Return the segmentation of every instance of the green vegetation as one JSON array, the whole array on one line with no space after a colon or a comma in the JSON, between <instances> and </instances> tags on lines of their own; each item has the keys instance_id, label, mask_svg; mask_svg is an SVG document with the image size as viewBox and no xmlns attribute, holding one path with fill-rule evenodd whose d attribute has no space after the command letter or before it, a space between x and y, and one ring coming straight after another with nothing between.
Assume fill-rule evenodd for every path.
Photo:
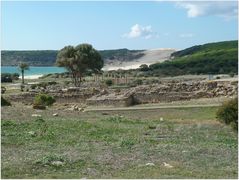
<instances>
[{"instance_id":1,"label":"green vegetation","mask_svg":"<svg viewBox=\"0 0 239 180\"><path fill-rule=\"evenodd\" d=\"M125 48L123 49L107 50L105 50L99 51L103 59L108 59L112 60L116 59L125 60L136 59L141 57L145 54L143 54L143 50L129 50Z\"/></svg>"},{"instance_id":2,"label":"green vegetation","mask_svg":"<svg viewBox=\"0 0 239 180\"><path fill-rule=\"evenodd\" d=\"M12 73L14 74L8 73L1 73L1 82L3 83L7 82L5 83L12 82L15 80L18 80L19 78L19 74L17 73Z\"/></svg>"},{"instance_id":3,"label":"green vegetation","mask_svg":"<svg viewBox=\"0 0 239 180\"><path fill-rule=\"evenodd\" d=\"M235 98L231 100L224 103L219 109L217 113L217 116L220 121L226 123L224 124L228 124L232 125L232 126L237 132L238 128L238 98Z\"/></svg>"},{"instance_id":4,"label":"green vegetation","mask_svg":"<svg viewBox=\"0 0 239 180\"><path fill-rule=\"evenodd\" d=\"M23 63L21 62L18 66L19 70L20 69L22 77L22 84L24 84L24 74L25 70L29 70L29 65L27 63Z\"/></svg>"},{"instance_id":5,"label":"green vegetation","mask_svg":"<svg viewBox=\"0 0 239 180\"><path fill-rule=\"evenodd\" d=\"M34 105L51 106L49 105L52 105L55 101L55 100L52 96L45 94L39 94L35 96L34 101Z\"/></svg>"},{"instance_id":6,"label":"green vegetation","mask_svg":"<svg viewBox=\"0 0 239 180\"><path fill-rule=\"evenodd\" d=\"M3 66L16 66L21 62L27 63L31 66L51 66L55 65L56 60L58 51L56 50L38 50L36 51L1 51L1 62ZM142 56L143 56L142 50L136 50L120 49L116 49L114 50L105 50L99 51L100 54L105 61L107 59L112 60L117 59L126 60L138 58Z\"/></svg>"},{"instance_id":7,"label":"green vegetation","mask_svg":"<svg viewBox=\"0 0 239 180\"><path fill-rule=\"evenodd\" d=\"M18 66L19 62L21 62L29 64L29 66L53 66L56 60L57 52L59 51L53 50L41 50L35 51L31 50L33 51L1 51L1 62L3 66Z\"/></svg>"},{"instance_id":8,"label":"green vegetation","mask_svg":"<svg viewBox=\"0 0 239 180\"><path fill-rule=\"evenodd\" d=\"M100 71L103 66L103 61L99 52L92 47L92 45L88 44L81 44L75 47L71 46L67 46L60 50L57 55L57 62L56 62L59 67L65 67L69 72L71 74L72 80L75 86L79 86L82 81L82 77L86 75L88 71L90 71L94 73L100 73Z\"/></svg>"},{"instance_id":9,"label":"green vegetation","mask_svg":"<svg viewBox=\"0 0 239 180\"><path fill-rule=\"evenodd\" d=\"M30 117L34 110L16 106L13 108L7 107L3 110L1 128L2 128L1 171L2 178L73 178L77 179L84 178L181 178L218 178L222 179L237 178L238 173L237 164L237 134L232 131L230 127L216 121L215 113L217 109L216 107L204 108L188 108L148 110L118 111L108 112L106 116L101 112L67 112L61 113L60 109L58 118L51 115L57 110L52 107L42 113L42 118ZM165 166L164 163L170 164L172 168ZM160 117L163 117L163 121L160 121ZM153 164L152 166L146 165L149 163ZM5 116L10 113L11 115Z\"/></svg>"},{"instance_id":10,"label":"green vegetation","mask_svg":"<svg viewBox=\"0 0 239 180\"><path fill-rule=\"evenodd\" d=\"M226 74L233 73L237 74L238 70L237 71L238 63L238 41L227 41L225 42L211 43L199 46L195 46L184 50L173 53L174 59L160 63L149 65L153 75L169 75L171 76L187 74Z\"/></svg>"},{"instance_id":11,"label":"green vegetation","mask_svg":"<svg viewBox=\"0 0 239 180\"><path fill-rule=\"evenodd\" d=\"M105 83L108 87L109 86L113 85L113 81L111 79L107 79L106 81L105 79Z\"/></svg>"},{"instance_id":12,"label":"green vegetation","mask_svg":"<svg viewBox=\"0 0 239 180\"><path fill-rule=\"evenodd\" d=\"M11 103L1 96L1 106L11 106Z\"/></svg>"}]
</instances>

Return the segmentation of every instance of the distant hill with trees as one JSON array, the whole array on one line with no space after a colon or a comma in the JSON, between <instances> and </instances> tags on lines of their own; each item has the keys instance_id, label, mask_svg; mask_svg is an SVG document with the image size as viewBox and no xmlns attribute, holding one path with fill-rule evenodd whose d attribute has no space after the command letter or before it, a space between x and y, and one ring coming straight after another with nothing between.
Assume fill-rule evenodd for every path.
<instances>
[{"instance_id":1,"label":"distant hill with trees","mask_svg":"<svg viewBox=\"0 0 239 180\"><path fill-rule=\"evenodd\" d=\"M233 73L238 74L238 41L223 41L225 42L210 43L202 45L195 46L179 51L175 52L171 54L171 59L164 62L150 65L149 68L153 74L160 75L172 75L195 74L216 74Z\"/></svg>"},{"instance_id":2,"label":"distant hill with trees","mask_svg":"<svg viewBox=\"0 0 239 180\"><path fill-rule=\"evenodd\" d=\"M151 64L148 68L137 69L141 71L145 69L148 71L143 72L148 75L160 76L164 75L168 76L169 75L176 76L174 75L193 74L218 74L231 73L238 74L238 40L229 41L210 43L207 44L194 46L183 50L172 53L170 59L160 63ZM44 50L40 51L2 51L1 60L2 66L10 65L18 65L20 62L27 63L31 66L51 66L55 65L57 55L58 51L54 50ZM127 61L136 60L144 55L144 50L115 49L116 50L105 50L99 51L105 63L115 61Z\"/></svg>"},{"instance_id":3,"label":"distant hill with trees","mask_svg":"<svg viewBox=\"0 0 239 180\"><path fill-rule=\"evenodd\" d=\"M57 50L39 50L19 51L12 51L5 50L1 51L1 60L2 66L16 66L21 62L29 64L31 66L54 66L56 61L56 57L58 52ZM103 50L99 51L104 61L110 60L114 60L127 61L131 59L135 59L140 57L144 55L142 52L144 51L142 50L136 50L120 49L117 49L113 50Z\"/></svg>"}]
</instances>

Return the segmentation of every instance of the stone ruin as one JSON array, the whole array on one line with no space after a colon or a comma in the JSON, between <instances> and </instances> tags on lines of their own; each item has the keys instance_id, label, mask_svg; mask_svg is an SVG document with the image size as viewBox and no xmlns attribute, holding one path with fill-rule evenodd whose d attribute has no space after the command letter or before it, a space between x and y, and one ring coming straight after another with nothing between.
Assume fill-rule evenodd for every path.
<instances>
[{"instance_id":1,"label":"stone ruin","mask_svg":"<svg viewBox=\"0 0 239 180\"><path fill-rule=\"evenodd\" d=\"M70 88L58 90L52 90L46 93L55 97L57 103L81 103L93 106L130 106L136 104L167 102L195 99L202 98L211 98L223 96L229 97L237 95L238 85L238 81L192 81L190 82L171 82L159 84L145 85L141 85L136 87L124 89L119 90L119 91L111 89L106 89L91 87ZM17 102L33 103L33 99L37 92L28 92L17 95L11 95L10 100Z\"/></svg>"},{"instance_id":2,"label":"stone ruin","mask_svg":"<svg viewBox=\"0 0 239 180\"><path fill-rule=\"evenodd\" d=\"M237 95L238 85L238 81L204 81L202 82L193 82L175 83L171 83L148 85L144 85L138 86L134 88L127 89L120 93L110 93L103 95L96 95L86 100L88 105L96 105L103 106L101 105L122 106L128 106L136 104L154 103L165 102L170 102L175 101L195 99L204 98L212 98L222 96L232 96Z\"/></svg>"}]
</instances>

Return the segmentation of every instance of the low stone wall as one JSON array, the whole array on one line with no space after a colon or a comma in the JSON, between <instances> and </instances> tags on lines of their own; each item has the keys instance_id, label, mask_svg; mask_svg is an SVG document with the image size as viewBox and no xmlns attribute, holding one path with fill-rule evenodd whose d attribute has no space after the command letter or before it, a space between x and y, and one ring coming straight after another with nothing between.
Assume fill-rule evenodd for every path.
<instances>
[{"instance_id":1,"label":"low stone wall","mask_svg":"<svg viewBox=\"0 0 239 180\"><path fill-rule=\"evenodd\" d=\"M100 106L111 106L124 107L131 106L133 103L133 98L130 94L129 96L122 95L108 94L110 95L96 96L92 97L86 100L87 105Z\"/></svg>"},{"instance_id":2,"label":"low stone wall","mask_svg":"<svg viewBox=\"0 0 239 180\"><path fill-rule=\"evenodd\" d=\"M133 98L134 104L154 103L161 102L169 102L174 101L187 100L191 99L191 93L185 92L162 92L156 93L158 92L150 93L136 92L133 94Z\"/></svg>"},{"instance_id":3,"label":"low stone wall","mask_svg":"<svg viewBox=\"0 0 239 180\"><path fill-rule=\"evenodd\" d=\"M85 103L87 99L95 95L98 92L93 92L90 91L86 92L76 92L72 93L66 92L44 92L47 94L53 96L56 100L57 103ZM34 99L34 97L39 93L37 92L25 92L27 93L23 93L15 95L11 95L9 96L9 100L15 102L29 103L33 103Z\"/></svg>"},{"instance_id":4,"label":"low stone wall","mask_svg":"<svg viewBox=\"0 0 239 180\"><path fill-rule=\"evenodd\" d=\"M111 90L105 90L92 88L71 88L55 92L45 92L50 95L51 95L55 98L58 103L87 103L88 105L105 106L129 106L135 104L149 103L166 102L195 99L202 98L210 98L224 96L233 96L237 95L238 87L238 81L199 81L197 82L169 83L149 85L143 85L132 88L127 89L123 89L118 93ZM27 103L32 103L35 96L38 92L30 92L17 95L12 95L8 98L12 101Z\"/></svg>"},{"instance_id":5,"label":"low stone wall","mask_svg":"<svg viewBox=\"0 0 239 180\"><path fill-rule=\"evenodd\" d=\"M34 99L34 98L37 93L31 93L27 92L29 93L23 93L15 95L11 95L7 98L12 102L17 102L28 103L32 103Z\"/></svg>"}]
</instances>

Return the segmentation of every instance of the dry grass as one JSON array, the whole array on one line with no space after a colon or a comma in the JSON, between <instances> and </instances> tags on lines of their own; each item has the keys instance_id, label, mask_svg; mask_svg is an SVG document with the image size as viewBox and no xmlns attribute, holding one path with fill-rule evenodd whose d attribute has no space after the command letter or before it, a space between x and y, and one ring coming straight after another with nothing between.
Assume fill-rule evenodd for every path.
<instances>
[{"instance_id":1,"label":"dry grass","mask_svg":"<svg viewBox=\"0 0 239 180\"><path fill-rule=\"evenodd\" d=\"M82 112L57 109L60 107L54 106L44 111L33 110L30 106L24 106L20 104L15 104L11 107L2 107L2 178L224 178L237 178L237 134L231 130L231 128L219 123L215 119L215 113L218 107L187 108L124 111ZM31 117L32 114L41 114L42 118ZM165 167L164 162L172 166L172 168ZM58 113L58 117L53 117L52 113ZM146 165L148 163L155 164L151 166ZM159 119L163 116L163 121Z\"/></svg>"}]
</instances>

